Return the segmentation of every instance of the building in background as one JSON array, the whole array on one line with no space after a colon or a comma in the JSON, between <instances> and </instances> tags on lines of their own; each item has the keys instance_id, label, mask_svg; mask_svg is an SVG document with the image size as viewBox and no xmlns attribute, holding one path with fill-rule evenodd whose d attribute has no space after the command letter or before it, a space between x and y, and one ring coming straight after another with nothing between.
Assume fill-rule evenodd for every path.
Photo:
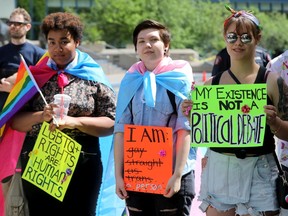
<instances>
[{"instance_id":1,"label":"building in background","mask_svg":"<svg viewBox=\"0 0 288 216\"><path fill-rule=\"evenodd\" d=\"M9 1L5 0L0 0L0 46L1 46L7 43L9 39L9 28L7 24L6 24L8 19L9 19L10 14L15 7L15 4L16 2L12 0Z\"/></svg>"},{"instance_id":2,"label":"building in background","mask_svg":"<svg viewBox=\"0 0 288 216\"><path fill-rule=\"evenodd\" d=\"M230 3L233 8L238 9L245 8L253 6L257 8L261 11L265 11L269 12L274 11L278 11L284 13L288 13L288 1L286 0L234 0L230 0ZM94 5L96 1L94 0L46 0L47 12L53 12L54 9L59 10L59 8L62 10L67 7L72 7L76 9L80 9L85 8L90 8ZM218 2L221 0L211 0L211 2Z\"/></svg>"},{"instance_id":3,"label":"building in background","mask_svg":"<svg viewBox=\"0 0 288 216\"><path fill-rule=\"evenodd\" d=\"M34 14L36 2L40 1L44 3L45 10L43 16L44 18L48 14L54 12L65 11L66 8L73 8L77 12L89 11L91 7L93 7L97 2L97 0L28 0L29 8L27 10L32 17L34 17ZM260 11L268 11L266 12L276 11L284 13L288 13L288 0L230 0L230 4L233 8L238 10L241 9L253 6L259 8ZM9 18L9 15L14 8L17 7L20 0L0 0L0 18L5 19ZM32 24L32 28L30 32L29 38L33 40L37 40L39 36L39 26L41 21L33 19ZM220 2L220 0L211 0L211 2Z\"/></svg>"},{"instance_id":4,"label":"building in background","mask_svg":"<svg viewBox=\"0 0 288 216\"><path fill-rule=\"evenodd\" d=\"M12 11L16 6L17 1L15 0L0 0L0 18L3 19L8 19L10 15L10 14Z\"/></svg>"},{"instance_id":5,"label":"building in background","mask_svg":"<svg viewBox=\"0 0 288 216\"><path fill-rule=\"evenodd\" d=\"M259 9L259 11L265 11L270 12L275 11L283 13L288 13L288 1L286 0L248 0L250 1L244 0L229 0L231 7L238 10L241 9L251 7L255 7ZM211 0L211 2L219 2L219 0Z\"/></svg>"},{"instance_id":6,"label":"building in background","mask_svg":"<svg viewBox=\"0 0 288 216\"><path fill-rule=\"evenodd\" d=\"M73 8L77 11L85 8L87 9L92 7L95 3L95 0L45 0L46 10L46 14L48 14L52 12L59 11L59 8L62 12L66 8Z\"/></svg>"}]
</instances>

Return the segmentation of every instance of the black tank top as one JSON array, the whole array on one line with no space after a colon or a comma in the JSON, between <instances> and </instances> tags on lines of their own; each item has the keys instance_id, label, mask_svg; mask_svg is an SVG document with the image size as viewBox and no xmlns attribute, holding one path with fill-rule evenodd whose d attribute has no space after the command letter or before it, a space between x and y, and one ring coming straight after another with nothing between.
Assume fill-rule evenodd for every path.
<instances>
[{"instance_id":1,"label":"black tank top","mask_svg":"<svg viewBox=\"0 0 288 216\"><path fill-rule=\"evenodd\" d=\"M247 153L248 154L252 154L256 156L270 153L274 152L275 148L275 144L274 135L271 131L269 125L266 125L264 140L263 146L259 147L255 147L231 148L214 148L216 147L210 148L210 149L216 152L221 153L232 153L236 155L236 157L241 158L245 158ZM254 83L266 83L266 80L269 72L268 70L266 74L266 68L262 66L259 69L256 79ZM218 85L221 77L223 73L220 73L212 78L212 85ZM267 98L267 104L269 105L273 105L272 101L268 96Z\"/></svg>"}]
</instances>

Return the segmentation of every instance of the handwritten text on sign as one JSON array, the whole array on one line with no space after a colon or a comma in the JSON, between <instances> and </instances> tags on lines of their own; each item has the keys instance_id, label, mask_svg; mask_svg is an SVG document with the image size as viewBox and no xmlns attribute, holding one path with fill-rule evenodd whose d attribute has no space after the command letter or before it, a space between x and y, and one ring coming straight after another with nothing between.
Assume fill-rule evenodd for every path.
<instances>
[{"instance_id":1,"label":"handwritten text on sign","mask_svg":"<svg viewBox=\"0 0 288 216\"><path fill-rule=\"evenodd\" d=\"M263 106L267 104L267 93L266 84L242 84L240 85L227 85L197 86L192 93L193 105L193 109L191 113L191 145L197 147L201 146L210 147L241 147L262 146L266 124L266 117Z\"/></svg>"},{"instance_id":2,"label":"handwritten text on sign","mask_svg":"<svg viewBox=\"0 0 288 216\"><path fill-rule=\"evenodd\" d=\"M22 176L22 178L26 180L35 185L62 202L66 192L74 171L80 154L81 145L71 138L59 130L56 129L53 133L49 129L49 123L44 122L39 133L35 144L33 150L30 154L29 160Z\"/></svg>"},{"instance_id":3,"label":"handwritten text on sign","mask_svg":"<svg viewBox=\"0 0 288 216\"><path fill-rule=\"evenodd\" d=\"M149 193L164 194L166 185L169 179L172 175L173 141L172 128L164 127L125 125L124 138L124 180L126 189L132 191L144 192Z\"/></svg>"}]
</instances>

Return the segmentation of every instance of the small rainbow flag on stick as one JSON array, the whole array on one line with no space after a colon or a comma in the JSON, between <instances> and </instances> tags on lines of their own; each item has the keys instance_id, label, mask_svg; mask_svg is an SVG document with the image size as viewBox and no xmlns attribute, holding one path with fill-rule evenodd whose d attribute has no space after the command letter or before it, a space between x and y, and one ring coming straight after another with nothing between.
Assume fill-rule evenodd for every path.
<instances>
[{"instance_id":1,"label":"small rainbow flag on stick","mask_svg":"<svg viewBox=\"0 0 288 216\"><path fill-rule=\"evenodd\" d=\"M6 122L17 112L20 110L23 105L37 93L37 91L40 93L46 105L47 103L35 80L24 59L22 55L20 54L21 58L20 67L19 65L16 81L8 97L0 114L0 137L1 137L4 131Z\"/></svg>"}]
</instances>

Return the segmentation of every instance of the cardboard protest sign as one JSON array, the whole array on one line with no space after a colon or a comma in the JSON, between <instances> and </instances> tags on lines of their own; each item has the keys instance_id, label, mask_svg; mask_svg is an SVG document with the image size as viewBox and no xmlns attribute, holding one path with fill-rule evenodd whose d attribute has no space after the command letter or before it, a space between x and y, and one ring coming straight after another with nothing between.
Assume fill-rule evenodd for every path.
<instances>
[{"instance_id":1,"label":"cardboard protest sign","mask_svg":"<svg viewBox=\"0 0 288 216\"><path fill-rule=\"evenodd\" d=\"M166 127L125 125L124 138L124 181L126 190L141 192L160 194L164 194L166 185L169 179L172 175L173 145L173 139L172 128Z\"/></svg>"},{"instance_id":2,"label":"cardboard protest sign","mask_svg":"<svg viewBox=\"0 0 288 216\"><path fill-rule=\"evenodd\" d=\"M242 84L240 85L226 85L196 86L192 92L193 108L191 115L191 146L196 147L254 147L263 145L264 136L266 125L266 115L263 108L267 103L267 93L266 84Z\"/></svg>"},{"instance_id":3,"label":"cardboard protest sign","mask_svg":"<svg viewBox=\"0 0 288 216\"><path fill-rule=\"evenodd\" d=\"M75 169L80 153L81 149L81 145L71 138L59 130L57 128L53 133L49 129L49 123L44 122L39 133L35 144L33 150L29 155L30 157L28 161L27 165L22 176L22 178L35 185L57 199L63 201L66 192Z\"/></svg>"}]
</instances>

